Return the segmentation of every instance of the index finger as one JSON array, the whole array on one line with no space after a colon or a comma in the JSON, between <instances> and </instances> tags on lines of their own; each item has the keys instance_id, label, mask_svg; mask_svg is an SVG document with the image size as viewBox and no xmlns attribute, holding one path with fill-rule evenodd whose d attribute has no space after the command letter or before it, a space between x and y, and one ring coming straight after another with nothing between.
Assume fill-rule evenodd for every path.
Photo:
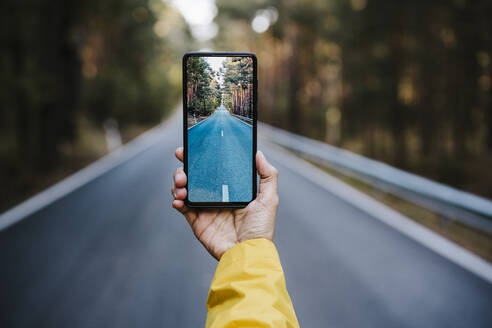
<instances>
[{"instance_id":1,"label":"index finger","mask_svg":"<svg viewBox=\"0 0 492 328\"><path fill-rule=\"evenodd\" d=\"M178 160L182 162L183 162L184 154L184 148L182 147L178 147L175 152L175 155Z\"/></svg>"}]
</instances>

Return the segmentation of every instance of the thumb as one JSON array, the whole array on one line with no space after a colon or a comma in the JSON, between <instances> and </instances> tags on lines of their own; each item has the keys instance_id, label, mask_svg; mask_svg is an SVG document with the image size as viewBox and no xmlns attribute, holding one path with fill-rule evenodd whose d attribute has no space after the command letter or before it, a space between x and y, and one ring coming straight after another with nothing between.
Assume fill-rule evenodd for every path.
<instances>
[{"instance_id":1,"label":"thumb","mask_svg":"<svg viewBox=\"0 0 492 328\"><path fill-rule=\"evenodd\" d=\"M256 155L256 164L258 172L260 178L259 197L264 198L268 200L278 202L278 173L277 169L270 164L266 159L264 155L261 151L258 151Z\"/></svg>"}]
</instances>

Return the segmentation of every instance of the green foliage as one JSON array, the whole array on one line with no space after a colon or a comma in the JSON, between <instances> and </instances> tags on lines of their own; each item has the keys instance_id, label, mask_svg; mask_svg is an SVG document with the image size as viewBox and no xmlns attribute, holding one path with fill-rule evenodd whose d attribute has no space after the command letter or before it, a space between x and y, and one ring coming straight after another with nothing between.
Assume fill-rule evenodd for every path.
<instances>
[{"instance_id":1,"label":"green foliage","mask_svg":"<svg viewBox=\"0 0 492 328\"><path fill-rule=\"evenodd\" d=\"M231 57L223 63L224 77L224 92L225 106L230 109L236 114L251 117L252 115L252 106L251 102L253 81L253 63L251 59L247 57Z\"/></svg>"},{"instance_id":2,"label":"green foliage","mask_svg":"<svg viewBox=\"0 0 492 328\"><path fill-rule=\"evenodd\" d=\"M109 117L116 119L121 125L138 123L147 124L159 121L165 110L173 106L177 95L166 73L170 67L162 67L160 54L165 51L177 60L176 55L171 54L168 45L153 30L158 20L157 13L153 12L148 0L132 1L106 0L102 3L98 1L90 1L83 3L87 10L89 24L84 29L84 45L81 50L83 62L84 84L82 96L82 108L94 119L101 122ZM155 74L161 74L161 78L155 78Z\"/></svg>"},{"instance_id":3,"label":"green foliage","mask_svg":"<svg viewBox=\"0 0 492 328\"><path fill-rule=\"evenodd\" d=\"M215 77L215 73L208 63L201 57L192 56L187 59L186 67L188 83L188 92L190 96L188 100L188 110L191 115L208 115L214 111L220 104L222 99L222 93L220 86Z\"/></svg>"},{"instance_id":4,"label":"green foliage","mask_svg":"<svg viewBox=\"0 0 492 328\"><path fill-rule=\"evenodd\" d=\"M10 194L34 184L37 176L61 166L62 160L61 151L78 140L79 122L89 118L95 126L102 128L103 122L110 118L115 119L123 130L130 125L155 125L178 102L180 93L179 58L185 49L189 34L181 16L167 6L160 0L57 0L47 1L31 0L23 1L5 0L2 4L0 33L2 44L0 59L0 177L4 188L0 198L6 198L8 189ZM170 43L166 38L169 33L179 37L180 42Z\"/></svg>"}]
</instances>

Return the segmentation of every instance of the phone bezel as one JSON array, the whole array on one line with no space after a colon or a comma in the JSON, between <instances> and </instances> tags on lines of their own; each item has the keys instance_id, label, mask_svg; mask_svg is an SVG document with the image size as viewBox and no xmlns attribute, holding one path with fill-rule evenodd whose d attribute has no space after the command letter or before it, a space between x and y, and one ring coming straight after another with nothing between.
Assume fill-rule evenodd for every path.
<instances>
[{"instance_id":1,"label":"phone bezel","mask_svg":"<svg viewBox=\"0 0 492 328\"><path fill-rule=\"evenodd\" d=\"M255 54L248 52L188 52L184 54L182 62L183 112L183 135L184 157L184 172L188 177L188 154L187 133L188 129L187 114L187 103L186 90L187 80L186 67L187 59L192 56L205 57L250 57L253 61L253 112L252 165L253 169L252 176L252 193L251 200L246 202L193 202L189 200L187 195L184 202L186 206L197 208L241 208L245 207L256 198L257 192L257 173L255 157L257 150L257 86L258 82L257 75L257 58Z\"/></svg>"}]
</instances>

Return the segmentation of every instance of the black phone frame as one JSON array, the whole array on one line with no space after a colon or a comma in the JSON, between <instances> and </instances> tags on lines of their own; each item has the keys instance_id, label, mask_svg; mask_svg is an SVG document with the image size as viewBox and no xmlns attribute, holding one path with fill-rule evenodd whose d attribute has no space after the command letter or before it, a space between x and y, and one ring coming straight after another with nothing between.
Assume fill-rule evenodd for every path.
<instances>
[{"instance_id":1,"label":"black phone frame","mask_svg":"<svg viewBox=\"0 0 492 328\"><path fill-rule=\"evenodd\" d=\"M256 198L257 192L257 170L256 166L257 138L257 88L258 84L257 71L257 58L255 54L248 52L188 52L183 55L182 64L183 110L183 135L184 157L184 172L188 177L188 152L187 133L188 129L187 114L187 97L186 93L187 87L187 80L186 67L187 59L192 56L205 57L250 57L253 61L253 131L252 164L253 169L252 176L252 197L250 201L244 202L193 202L189 200L187 195L184 202L186 206L194 208L243 208Z\"/></svg>"}]
</instances>

